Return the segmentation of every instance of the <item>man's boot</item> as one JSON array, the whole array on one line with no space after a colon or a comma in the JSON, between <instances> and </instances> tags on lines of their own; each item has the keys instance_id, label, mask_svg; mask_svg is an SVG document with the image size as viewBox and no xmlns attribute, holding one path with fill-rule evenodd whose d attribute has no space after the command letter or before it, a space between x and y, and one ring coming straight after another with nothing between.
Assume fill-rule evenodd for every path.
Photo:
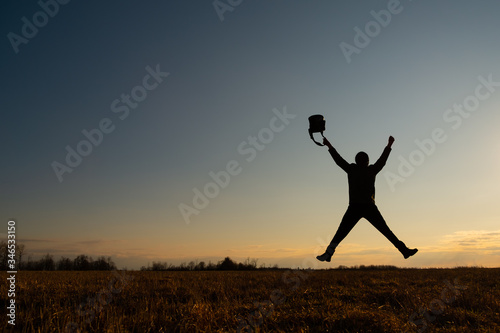
<instances>
[{"instance_id":1,"label":"man's boot","mask_svg":"<svg viewBox=\"0 0 500 333\"><path fill-rule=\"evenodd\" d=\"M408 257L415 255L413 254L417 253L418 249L410 249L401 241L400 240L396 247L401 252L405 259L410 258Z\"/></svg>"},{"instance_id":2,"label":"man's boot","mask_svg":"<svg viewBox=\"0 0 500 333\"><path fill-rule=\"evenodd\" d=\"M329 246L325 252L325 253L316 257L319 261L323 261L330 262L331 260L331 258L335 251L335 248L333 248Z\"/></svg>"}]
</instances>

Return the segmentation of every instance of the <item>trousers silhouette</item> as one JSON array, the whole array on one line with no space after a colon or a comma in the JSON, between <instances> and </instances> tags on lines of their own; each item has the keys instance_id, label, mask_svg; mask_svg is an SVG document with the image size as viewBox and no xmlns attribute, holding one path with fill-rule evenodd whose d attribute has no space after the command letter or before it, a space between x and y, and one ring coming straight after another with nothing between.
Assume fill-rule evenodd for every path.
<instances>
[{"instance_id":1,"label":"trousers silhouette","mask_svg":"<svg viewBox=\"0 0 500 333\"><path fill-rule=\"evenodd\" d=\"M375 204L371 203L356 203L350 204L344 215L336 233L331 242L331 244L339 244L348 234L362 217L367 220L380 232L396 247L398 248L400 244L400 241L390 229Z\"/></svg>"}]
</instances>

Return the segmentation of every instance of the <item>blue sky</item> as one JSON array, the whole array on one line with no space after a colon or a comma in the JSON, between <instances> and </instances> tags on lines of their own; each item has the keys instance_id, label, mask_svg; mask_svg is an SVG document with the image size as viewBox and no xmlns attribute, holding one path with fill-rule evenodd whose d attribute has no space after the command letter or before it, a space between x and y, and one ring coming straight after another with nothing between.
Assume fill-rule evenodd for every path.
<instances>
[{"instance_id":1,"label":"blue sky","mask_svg":"<svg viewBox=\"0 0 500 333\"><path fill-rule=\"evenodd\" d=\"M404 1L319 1L301 2L233 1L232 9L219 14L211 1L142 3L134 1L104 3L72 1L56 6L54 1L43 2L54 17L45 14L38 2L5 2L1 11L2 51L2 146L0 219L17 219L18 237L33 257L49 252L56 256L111 255L119 265L137 268L154 260L181 262L208 260L258 258L260 263L322 268L327 266L313 261L333 235L348 204L346 175L334 164L326 149L317 147L307 136L308 116L321 113L327 119L326 135L344 158L352 162L357 151L365 150L374 163L392 134L396 139L388 162L377 178L377 205L396 235L420 253L407 261L368 223L362 220L340 246L331 265L387 264L416 267L470 265L497 266L500 258L499 214L495 207L499 196L500 136L498 132L500 97L500 83L498 1ZM193 206L195 192L214 182L209 172L219 173L231 162L234 167L227 186L215 188L200 210ZM85 152L79 164L58 177L53 164L66 165L67 147ZM340 46L346 43L356 48L357 28L368 35L369 43L347 58ZM109 133L95 134L98 145L86 145L83 130L93 133L104 122ZM198 211L187 219L181 212L182 204ZM40 24L36 35L30 31L25 22ZM453 111L456 105L466 105L474 111ZM437 128L441 142L429 144ZM26 41L13 47L13 34ZM403 163L410 163L411 171L402 175ZM391 12L383 25L375 20ZM415 141L427 143L427 153ZM289 114L284 122L276 114Z\"/></svg>"}]
</instances>

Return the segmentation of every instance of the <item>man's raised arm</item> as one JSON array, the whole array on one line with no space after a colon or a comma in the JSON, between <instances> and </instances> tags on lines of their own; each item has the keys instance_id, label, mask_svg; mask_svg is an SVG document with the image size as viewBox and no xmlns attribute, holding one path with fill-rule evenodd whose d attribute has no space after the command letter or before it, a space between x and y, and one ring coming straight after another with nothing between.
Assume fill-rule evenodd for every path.
<instances>
[{"instance_id":1,"label":"man's raised arm","mask_svg":"<svg viewBox=\"0 0 500 333\"><path fill-rule=\"evenodd\" d=\"M392 145L395 140L394 137L390 136L388 140L388 143L384 150L382 154L373 166L376 173L378 173L385 165L389 155L392 149Z\"/></svg>"},{"instance_id":2,"label":"man's raised arm","mask_svg":"<svg viewBox=\"0 0 500 333\"><path fill-rule=\"evenodd\" d=\"M349 163L343 159L331 144L326 138L323 138L323 144L329 148L329 152L332 157L338 166L342 168L345 172L348 172L349 167Z\"/></svg>"}]
</instances>

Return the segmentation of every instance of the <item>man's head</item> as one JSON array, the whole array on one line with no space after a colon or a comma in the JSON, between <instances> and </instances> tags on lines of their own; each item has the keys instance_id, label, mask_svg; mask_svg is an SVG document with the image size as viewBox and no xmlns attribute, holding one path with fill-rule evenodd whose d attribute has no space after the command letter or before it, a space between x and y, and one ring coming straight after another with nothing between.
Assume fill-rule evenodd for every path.
<instances>
[{"instance_id":1,"label":"man's head","mask_svg":"<svg viewBox=\"0 0 500 333\"><path fill-rule=\"evenodd\" d=\"M367 167L369 163L369 159L368 155L364 152L359 152L355 157L355 161L358 166L360 166Z\"/></svg>"}]
</instances>

